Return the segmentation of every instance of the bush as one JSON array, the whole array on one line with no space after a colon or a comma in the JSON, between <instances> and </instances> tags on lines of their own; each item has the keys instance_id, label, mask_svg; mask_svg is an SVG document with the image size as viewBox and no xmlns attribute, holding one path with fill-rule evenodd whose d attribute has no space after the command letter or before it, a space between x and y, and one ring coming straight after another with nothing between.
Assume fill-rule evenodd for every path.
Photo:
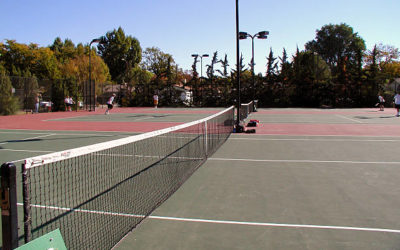
<instances>
[{"instance_id":1,"label":"bush","mask_svg":"<svg viewBox=\"0 0 400 250\"><path fill-rule=\"evenodd\" d=\"M19 103L17 98L13 96L12 89L12 85L10 80L8 76L0 75L0 114L5 115L11 115L16 113L19 109Z\"/></svg>"}]
</instances>

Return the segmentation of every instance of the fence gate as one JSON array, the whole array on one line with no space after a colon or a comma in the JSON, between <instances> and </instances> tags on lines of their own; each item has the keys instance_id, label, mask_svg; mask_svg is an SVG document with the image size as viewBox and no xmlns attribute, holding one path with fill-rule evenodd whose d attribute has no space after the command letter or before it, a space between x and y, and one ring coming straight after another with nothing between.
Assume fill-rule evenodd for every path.
<instances>
[{"instance_id":1,"label":"fence gate","mask_svg":"<svg viewBox=\"0 0 400 250\"><path fill-rule=\"evenodd\" d=\"M95 111L96 102L95 87L95 82L93 79L91 82L87 81L84 82L82 87L83 87L82 91L83 95L83 107L85 110L94 111Z\"/></svg>"}]
</instances>

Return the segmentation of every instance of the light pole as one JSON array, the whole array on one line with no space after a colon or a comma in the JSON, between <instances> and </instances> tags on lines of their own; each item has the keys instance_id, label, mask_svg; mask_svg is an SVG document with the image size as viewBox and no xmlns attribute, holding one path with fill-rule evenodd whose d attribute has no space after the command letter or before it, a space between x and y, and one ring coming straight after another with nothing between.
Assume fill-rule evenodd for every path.
<instances>
[{"instance_id":1,"label":"light pole","mask_svg":"<svg viewBox=\"0 0 400 250\"><path fill-rule=\"evenodd\" d=\"M238 0L236 0L236 52L237 78L237 99L238 97L237 104L237 111L236 130L234 130L238 133L241 132L242 128L240 125L240 113L241 101L241 97L240 70L240 62L239 55L240 51L239 46L239 5Z\"/></svg>"},{"instance_id":2,"label":"light pole","mask_svg":"<svg viewBox=\"0 0 400 250\"><path fill-rule=\"evenodd\" d=\"M202 63L203 57L210 57L208 56L210 55L206 54L201 55L195 54L190 55L193 57L200 57L201 61L200 59L201 63L201 79L202 77Z\"/></svg>"},{"instance_id":3,"label":"light pole","mask_svg":"<svg viewBox=\"0 0 400 250\"><path fill-rule=\"evenodd\" d=\"M202 67L203 69L202 64L203 57L209 57L209 55L207 54L200 55L198 54L192 54L191 56L195 58L197 61L197 57L200 57L201 65L201 71L200 84L202 80ZM202 90L201 91L202 93Z\"/></svg>"},{"instance_id":4,"label":"light pole","mask_svg":"<svg viewBox=\"0 0 400 250\"><path fill-rule=\"evenodd\" d=\"M267 31L261 31L253 35L251 35L245 32L239 32L239 39L243 40L249 37L252 39L252 57L251 61L252 77L253 98L253 102L255 99L255 82L254 67L255 63L254 62L254 38L263 39L267 39L269 32ZM254 107L253 110L255 110ZM253 106L255 105L254 103Z\"/></svg>"},{"instance_id":5,"label":"light pole","mask_svg":"<svg viewBox=\"0 0 400 250\"><path fill-rule=\"evenodd\" d=\"M89 47L89 88L90 94L92 93L92 89L91 74L91 45L94 43L99 43L100 41L100 39L98 38L96 39L94 39L90 42ZM90 99L89 105L90 104L89 112L90 111L92 111L92 98L88 98ZM94 107L94 109L93 112L95 109Z\"/></svg>"}]
</instances>

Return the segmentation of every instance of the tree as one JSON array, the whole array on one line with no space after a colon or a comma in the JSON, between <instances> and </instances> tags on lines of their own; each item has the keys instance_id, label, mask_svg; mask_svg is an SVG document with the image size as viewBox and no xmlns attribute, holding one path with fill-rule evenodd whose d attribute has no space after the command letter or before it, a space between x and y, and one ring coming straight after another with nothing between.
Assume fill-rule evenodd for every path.
<instances>
[{"instance_id":1,"label":"tree","mask_svg":"<svg viewBox=\"0 0 400 250\"><path fill-rule=\"evenodd\" d=\"M57 60L55 57L53 52L48 48L40 47L36 44L32 43L28 45L16 43L14 40L5 40L8 42L2 46L2 58L3 64L6 70L10 75L17 76L25 76L28 72L37 77L41 79L53 79L59 77L59 70L57 64Z\"/></svg>"},{"instance_id":2,"label":"tree","mask_svg":"<svg viewBox=\"0 0 400 250\"><path fill-rule=\"evenodd\" d=\"M217 71L221 76L226 77L228 76L228 71L229 63L227 58L227 54L225 54L224 60L219 60L218 63L219 61L222 65L223 71L217 69Z\"/></svg>"},{"instance_id":3,"label":"tree","mask_svg":"<svg viewBox=\"0 0 400 250\"><path fill-rule=\"evenodd\" d=\"M269 55L267 58L267 69L266 73L267 81L272 82L274 81L277 74L277 62L275 62L277 58L274 57L273 52L271 47L270 50Z\"/></svg>"},{"instance_id":4,"label":"tree","mask_svg":"<svg viewBox=\"0 0 400 250\"><path fill-rule=\"evenodd\" d=\"M50 50L52 50L55 56L60 64L63 64L68 62L68 60L75 58L75 57L78 53L77 49L74 44L70 39L65 39L64 43L59 36L58 36L50 47L49 45Z\"/></svg>"},{"instance_id":5,"label":"tree","mask_svg":"<svg viewBox=\"0 0 400 250\"><path fill-rule=\"evenodd\" d=\"M62 78L71 78L75 79L79 82L89 81L89 74L88 70L89 64L89 60L88 55L78 55L66 63L61 66L62 72L63 70ZM102 58L93 53L91 56L91 78L97 82L105 82L110 80L110 76L108 67L102 59Z\"/></svg>"},{"instance_id":6,"label":"tree","mask_svg":"<svg viewBox=\"0 0 400 250\"><path fill-rule=\"evenodd\" d=\"M212 99L210 101L215 103L215 95L214 76L215 70L214 68L216 63L218 63L218 51L214 52L211 62L208 66L207 64L207 70L206 70L208 78L208 80L210 83L208 87L210 88L210 90L206 97L208 97L208 99Z\"/></svg>"},{"instance_id":7,"label":"tree","mask_svg":"<svg viewBox=\"0 0 400 250\"><path fill-rule=\"evenodd\" d=\"M129 68L133 68L140 63L142 56L142 50L139 41L135 38L131 36L126 36L122 28L120 27L116 30L115 28L112 32L107 32L106 35L101 37L100 42L97 47L99 54L107 65L109 69L112 80L122 83L127 72Z\"/></svg>"},{"instance_id":8,"label":"tree","mask_svg":"<svg viewBox=\"0 0 400 250\"><path fill-rule=\"evenodd\" d=\"M145 48L147 49L143 52L143 56L142 67L145 69L155 74L156 78L160 79L166 77L167 70L169 63L171 67L175 67L175 63L171 55L167 53L162 52L159 48L155 47L150 47L152 48Z\"/></svg>"},{"instance_id":9,"label":"tree","mask_svg":"<svg viewBox=\"0 0 400 250\"><path fill-rule=\"evenodd\" d=\"M12 95L12 85L10 80L8 76L0 74L0 114L5 115L11 115L16 113L16 112L19 108L18 103L18 99Z\"/></svg>"},{"instance_id":10,"label":"tree","mask_svg":"<svg viewBox=\"0 0 400 250\"><path fill-rule=\"evenodd\" d=\"M354 33L353 28L344 23L337 25L330 24L323 26L321 29L316 31L316 38L305 44L306 50L317 52L328 64L334 74L343 74L346 68L357 67L358 63L358 54L366 49L365 42L357 33Z\"/></svg>"},{"instance_id":11,"label":"tree","mask_svg":"<svg viewBox=\"0 0 400 250\"><path fill-rule=\"evenodd\" d=\"M376 78L379 74L383 83L387 79L391 80L395 78L400 77L399 72L398 66L400 63L398 60L400 58L400 54L399 49L393 46L389 45L377 44L379 45L375 45L373 49L365 53L364 61L365 63L369 78Z\"/></svg>"},{"instance_id":12,"label":"tree","mask_svg":"<svg viewBox=\"0 0 400 250\"><path fill-rule=\"evenodd\" d=\"M198 61L199 63L198 57L200 57L196 54L195 56L194 54L194 61L192 65L193 78L196 78L194 79L198 78L197 65Z\"/></svg>"}]
</instances>

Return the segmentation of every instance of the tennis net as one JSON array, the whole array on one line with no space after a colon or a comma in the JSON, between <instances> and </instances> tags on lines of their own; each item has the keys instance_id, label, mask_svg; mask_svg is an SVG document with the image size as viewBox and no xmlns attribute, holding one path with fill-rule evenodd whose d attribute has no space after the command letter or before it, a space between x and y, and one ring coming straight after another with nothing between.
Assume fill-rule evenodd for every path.
<instances>
[{"instance_id":1,"label":"tennis net","mask_svg":"<svg viewBox=\"0 0 400 250\"><path fill-rule=\"evenodd\" d=\"M240 120L242 120L242 121L248 118L249 114L252 114L250 113L254 112L254 101L250 101L249 103L241 103L240 108Z\"/></svg>"},{"instance_id":2,"label":"tennis net","mask_svg":"<svg viewBox=\"0 0 400 250\"><path fill-rule=\"evenodd\" d=\"M68 249L110 249L183 184L186 179L212 154L226 141L233 129L235 108L231 107L207 118L173 127L116 140L26 159L22 171L24 199L24 237L25 242L35 239L59 227Z\"/></svg>"}]
</instances>

